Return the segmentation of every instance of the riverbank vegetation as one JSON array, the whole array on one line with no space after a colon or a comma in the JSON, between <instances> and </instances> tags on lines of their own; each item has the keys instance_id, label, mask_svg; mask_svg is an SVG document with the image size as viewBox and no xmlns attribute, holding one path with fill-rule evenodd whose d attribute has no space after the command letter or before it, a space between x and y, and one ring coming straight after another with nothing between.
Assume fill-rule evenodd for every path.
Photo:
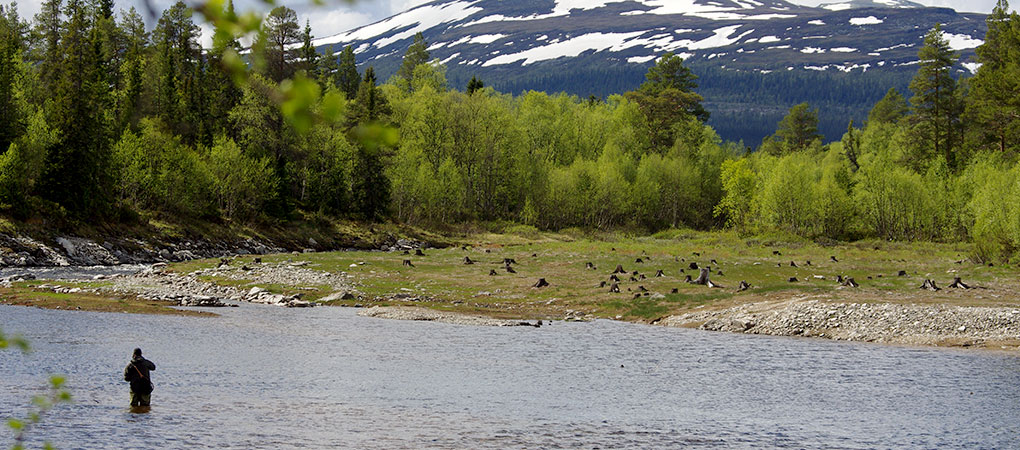
<instances>
[{"instance_id":1,"label":"riverbank vegetation","mask_svg":"<svg viewBox=\"0 0 1020 450\"><path fill-rule=\"evenodd\" d=\"M110 1L49 0L30 24L17 16L14 7L3 7L0 20L0 206L10 218L58 227L86 223L176 222L241 223L265 228L303 219L389 221L436 229L452 223L506 221L526 230L635 230L646 234L671 229L731 229L744 235L783 232L818 241L888 240L974 243L964 256L978 262L1008 261L1020 246L1020 165L1016 164L1020 147L1020 18L1002 0L988 19L989 32L977 55L982 66L971 79L951 71L956 59L937 23L926 36L910 92L890 91L861 126L851 122L842 141L824 144L817 133L818 113L806 104L792 108L775 133L752 150L746 143L723 142L708 125L695 78L677 55L663 55L640 89L602 99L532 92L515 95L496 92L476 78L463 90L447 86L443 65L429 57L426 42L417 35L396 75L381 85L369 64L359 73L353 48L316 54L308 26L302 30L294 11L278 6L263 21L243 77L235 76L241 44L228 33L218 33L214 48L202 49L192 13L182 2L166 10L150 34L135 11L114 13ZM235 17L230 7L211 16Z\"/></svg>"},{"instance_id":2,"label":"riverbank vegetation","mask_svg":"<svg viewBox=\"0 0 1020 450\"><path fill-rule=\"evenodd\" d=\"M308 269L351 275L357 290L350 298L333 300L329 304L345 306L411 305L511 319L561 319L572 315L647 322L700 308L718 308L761 301L780 301L807 297L836 302L886 303L1016 307L1020 300L1012 286L1012 268L976 264L966 260L967 244L901 243L872 240L852 244L822 245L798 237L742 238L733 232L672 231L649 237L629 238L617 236L586 237L561 234L475 234L462 237L458 246L414 252L330 252L260 256L260 264L299 264ZM246 290L256 286L278 292L307 292L305 300L318 300L332 293L302 285L263 285L244 279L242 266L255 267L254 258L240 258L220 270L231 271L228 277L202 271L220 266L219 259L172 264L170 270L182 274L195 274L202 280ZM708 268L713 287L694 283L703 268ZM972 289L948 287L957 276ZM938 291L919 288L928 278L936 283ZM544 278L549 286L534 287ZM741 281L751 286L741 291Z\"/></svg>"},{"instance_id":3,"label":"riverbank vegetation","mask_svg":"<svg viewBox=\"0 0 1020 450\"><path fill-rule=\"evenodd\" d=\"M70 292L54 292L50 287L63 286L69 290L76 289L102 287L111 283L104 284L71 282L65 283L50 281L44 282L26 281L17 283L9 287L0 287L0 305L24 306L61 310L105 312L139 314L178 315L183 316L214 316L215 314L205 311L185 310L172 308L172 304L151 301L128 295L111 295L106 293Z\"/></svg>"}]
</instances>

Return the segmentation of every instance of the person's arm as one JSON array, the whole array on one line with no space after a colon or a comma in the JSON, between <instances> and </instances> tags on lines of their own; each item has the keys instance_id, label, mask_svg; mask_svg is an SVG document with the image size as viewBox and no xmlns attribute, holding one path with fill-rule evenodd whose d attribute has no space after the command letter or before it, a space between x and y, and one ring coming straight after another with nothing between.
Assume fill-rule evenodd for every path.
<instances>
[{"instance_id":1,"label":"person's arm","mask_svg":"<svg viewBox=\"0 0 1020 450\"><path fill-rule=\"evenodd\" d=\"M132 381L133 377L133 373L131 370L131 364L130 364L125 368L124 373L124 380L129 382Z\"/></svg>"},{"instance_id":2,"label":"person's arm","mask_svg":"<svg viewBox=\"0 0 1020 450\"><path fill-rule=\"evenodd\" d=\"M146 365L148 369L148 370L152 371L156 370L156 367L154 363L149 360L145 360Z\"/></svg>"}]
</instances>

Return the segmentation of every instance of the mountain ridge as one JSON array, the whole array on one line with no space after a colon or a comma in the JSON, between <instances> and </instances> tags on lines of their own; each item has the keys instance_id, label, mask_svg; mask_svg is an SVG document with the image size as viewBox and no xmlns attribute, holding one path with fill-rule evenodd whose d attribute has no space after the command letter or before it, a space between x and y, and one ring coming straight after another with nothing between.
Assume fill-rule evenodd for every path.
<instances>
[{"instance_id":1,"label":"mountain ridge","mask_svg":"<svg viewBox=\"0 0 1020 450\"><path fill-rule=\"evenodd\" d=\"M415 33L421 32L429 44L430 55L447 66L450 85L459 88L474 75L500 90L515 93L531 89L600 97L638 87L647 68L664 52L678 53L702 78L702 86L717 84L718 80L705 80L706 75L725 78L734 76L734 72L753 72L765 78L796 77L824 84L848 74L864 78L889 78L885 89L869 85L869 97L850 107L849 116L822 128L830 139L837 138L849 118L863 119L866 103L879 100L888 87L904 88L915 69L924 34L937 22L942 24L951 46L962 54L957 75L967 75L978 68L971 60L985 33L984 15L923 6L903 0L853 0L814 7L800 6L781 0L526 0L512 2L495 0L440 0L427 3L369 25L314 41L317 47L353 45L360 67L373 66L383 80L394 72ZM772 117L791 105L739 102L702 91L714 115L769 110ZM763 126L751 133L726 133L725 138L756 141L768 131ZM574 82L543 81L560 77Z\"/></svg>"}]
</instances>

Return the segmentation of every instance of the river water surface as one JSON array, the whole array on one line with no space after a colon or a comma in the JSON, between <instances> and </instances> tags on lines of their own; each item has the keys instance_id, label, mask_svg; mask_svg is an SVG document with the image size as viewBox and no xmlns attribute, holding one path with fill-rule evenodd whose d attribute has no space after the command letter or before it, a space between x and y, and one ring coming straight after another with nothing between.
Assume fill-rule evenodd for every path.
<instances>
[{"instance_id":1,"label":"river water surface","mask_svg":"<svg viewBox=\"0 0 1020 450\"><path fill-rule=\"evenodd\" d=\"M671 329L605 321L590 323L556 323L538 328L488 328L363 318L350 308L291 309L245 304L238 308L218 309L216 318L170 317L55 311L0 305L0 330L29 337L35 352L0 351L0 418L24 414L30 396L40 393L48 373L66 373L76 402L56 408L31 435L52 441L59 448L546 448L1020 448L1020 357L986 352L923 349ZM136 345L157 365L151 413L131 414L122 371ZM0 448L10 435L0 434Z\"/></svg>"}]
</instances>

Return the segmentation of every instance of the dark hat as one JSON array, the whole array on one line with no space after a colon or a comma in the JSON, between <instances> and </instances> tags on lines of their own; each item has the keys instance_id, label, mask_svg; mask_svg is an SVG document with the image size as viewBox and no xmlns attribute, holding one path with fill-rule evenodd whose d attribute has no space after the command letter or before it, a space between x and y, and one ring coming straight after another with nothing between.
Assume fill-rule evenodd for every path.
<instances>
[{"instance_id":1,"label":"dark hat","mask_svg":"<svg viewBox=\"0 0 1020 450\"><path fill-rule=\"evenodd\" d=\"M135 348L133 352L133 355L136 356L141 356L142 354L142 352L140 348Z\"/></svg>"}]
</instances>

